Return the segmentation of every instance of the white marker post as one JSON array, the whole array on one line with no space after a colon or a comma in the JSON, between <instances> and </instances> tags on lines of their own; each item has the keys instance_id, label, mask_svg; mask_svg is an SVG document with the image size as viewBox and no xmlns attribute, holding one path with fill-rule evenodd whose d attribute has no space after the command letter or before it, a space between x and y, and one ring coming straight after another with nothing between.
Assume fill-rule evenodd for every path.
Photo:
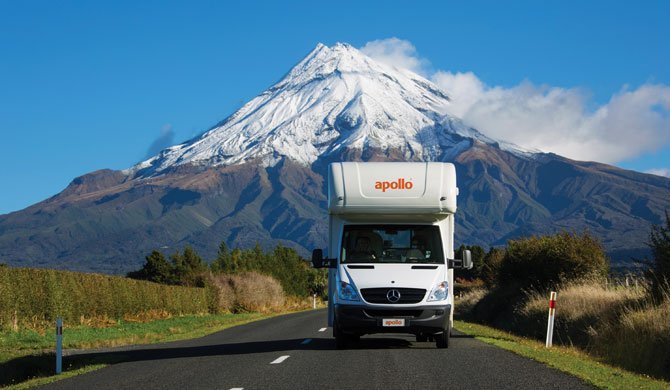
<instances>
[{"instance_id":1,"label":"white marker post","mask_svg":"<svg viewBox=\"0 0 670 390\"><path fill-rule=\"evenodd\" d=\"M546 348L552 347L555 311L556 301L556 292L552 291L550 295L548 322L546 340Z\"/></svg>"},{"instance_id":2,"label":"white marker post","mask_svg":"<svg viewBox=\"0 0 670 390\"><path fill-rule=\"evenodd\" d=\"M60 374L62 371L62 318L58 317L56 321L56 374Z\"/></svg>"},{"instance_id":3,"label":"white marker post","mask_svg":"<svg viewBox=\"0 0 670 390\"><path fill-rule=\"evenodd\" d=\"M313 294L313 309L316 309L316 300L317 294Z\"/></svg>"}]
</instances>

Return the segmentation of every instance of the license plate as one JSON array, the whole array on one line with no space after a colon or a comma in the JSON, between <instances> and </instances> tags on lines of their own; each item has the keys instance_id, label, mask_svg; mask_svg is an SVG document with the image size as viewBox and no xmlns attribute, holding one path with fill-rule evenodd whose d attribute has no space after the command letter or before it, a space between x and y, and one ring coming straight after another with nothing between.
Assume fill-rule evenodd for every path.
<instances>
[{"instance_id":1,"label":"license plate","mask_svg":"<svg viewBox=\"0 0 670 390\"><path fill-rule=\"evenodd\" d=\"M405 326L405 319L383 319L382 322L383 327L401 327Z\"/></svg>"}]
</instances>

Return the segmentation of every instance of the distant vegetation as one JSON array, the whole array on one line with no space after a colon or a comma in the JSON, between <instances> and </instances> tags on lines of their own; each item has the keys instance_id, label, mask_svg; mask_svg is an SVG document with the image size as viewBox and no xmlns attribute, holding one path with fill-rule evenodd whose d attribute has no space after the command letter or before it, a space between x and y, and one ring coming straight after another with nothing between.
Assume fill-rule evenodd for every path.
<instances>
[{"instance_id":1,"label":"distant vegetation","mask_svg":"<svg viewBox=\"0 0 670 390\"><path fill-rule=\"evenodd\" d=\"M505 287L513 285L518 289L544 289L551 288L569 281L584 279L603 278L607 277L609 265L603 248L596 238L586 232L581 234L562 232L554 235L542 236L535 236L509 241L506 248L493 248L486 254L481 247L462 245L459 249L460 254L465 249L471 250L473 259L473 269L458 273L459 277L467 279L482 279L490 287Z\"/></svg>"},{"instance_id":2,"label":"distant vegetation","mask_svg":"<svg viewBox=\"0 0 670 390\"><path fill-rule=\"evenodd\" d=\"M220 244L218 256L208 265L190 246L174 253L168 258L159 251L151 251L141 269L128 273L129 278L42 269L19 268L0 266L0 330L15 330L21 328L41 329L51 327L56 317L62 317L67 324L102 324L126 318L161 318L177 315L212 313L271 312L305 307L307 302L304 297L313 293L324 295L328 289L325 271L312 269L293 249L279 246L270 252L264 252L259 246L246 250L235 248L230 252L225 244Z\"/></svg>"},{"instance_id":3,"label":"distant vegetation","mask_svg":"<svg viewBox=\"0 0 670 390\"><path fill-rule=\"evenodd\" d=\"M466 287L456 307L458 316L462 319L484 323L521 335L544 340L546 329L549 291L558 292L554 343L579 346L588 352L608 362L639 372L667 379L670 378L670 303L670 287L668 283L670 244L670 218L666 215L665 226L652 226L649 243L653 255L654 268L650 277L624 275L614 280L607 277L607 261L601 246L590 234L561 233L549 236L528 238L509 241L507 247L493 249L483 256L482 264L472 279L460 281Z\"/></svg>"},{"instance_id":4,"label":"distant vegetation","mask_svg":"<svg viewBox=\"0 0 670 390\"><path fill-rule=\"evenodd\" d=\"M0 329L9 329L28 328L37 329L51 327L56 317L62 317L67 324L85 324L89 321L103 322L110 320L150 313L159 316L205 313L210 312L210 302L206 289L163 285L115 276L40 269L0 267Z\"/></svg>"},{"instance_id":5,"label":"distant vegetation","mask_svg":"<svg viewBox=\"0 0 670 390\"><path fill-rule=\"evenodd\" d=\"M159 283L204 287L210 279L209 272L215 276L220 274L233 275L245 274L251 271L270 276L279 282L285 293L292 296L307 296L315 293L324 298L327 291L327 279L325 271L311 268L307 262L302 259L294 249L279 245L269 252L265 252L258 244L253 249L245 249L235 248L231 251L223 241L219 246L217 257L211 261L211 266L207 265L203 260L192 248L187 246L182 253L178 251L171 255L169 262L162 252L155 250L147 256L144 266L139 270L128 273L128 277L138 279L153 281Z\"/></svg>"},{"instance_id":6,"label":"distant vegetation","mask_svg":"<svg viewBox=\"0 0 670 390\"><path fill-rule=\"evenodd\" d=\"M193 286L204 287L204 282L202 276L208 268L199 255L189 245L181 252L175 252L171 257L171 262L168 262L163 254L156 250L152 251L146 258L146 262L140 270L130 272L126 275L130 278L150 281L163 284Z\"/></svg>"},{"instance_id":7,"label":"distant vegetation","mask_svg":"<svg viewBox=\"0 0 670 390\"><path fill-rule=\"evenodd\" d=\"M653 296L661 301L664 297L664 293L670 283L670 216L666 209L665 216L665 226L661 225L653 225L649 239L649 245L652 250L653 258L652 281L653 281L652 290ZM670 367L667 368L670 372Z\"/></svg>"}]
</instances>

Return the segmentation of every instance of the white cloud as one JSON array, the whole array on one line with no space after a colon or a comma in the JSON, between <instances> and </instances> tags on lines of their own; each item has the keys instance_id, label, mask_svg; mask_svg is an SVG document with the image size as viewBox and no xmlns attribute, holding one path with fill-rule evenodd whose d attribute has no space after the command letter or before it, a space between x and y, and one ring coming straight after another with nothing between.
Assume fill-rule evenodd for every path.
<instances>
[{"instance_id":1,"label":"white cloud","mask_svg":"<svg viewBox=\"0 0 670 390\"><path fill-rule=\"evenodd\" d=\"M548 151L579 160L591 160L613 163L632 158L670 146L670 86L659 84L646 84L634 89L624 87L605 104L598 106L591 100L587 91L579 88L566 88L538 85L525 81L513 87L488 86L473 73L453 73L446 71L437 71L429 77L453 98L451 112L468 124L490 137L514 143L526 147ZM419 58L414 47L410 42L394 38L385 40L369 42L363 49L371 57L412 69L424 69L428 61Z\"/></svg>"},{"instance_id":2,"label":"white cloud","mask_svg":"<svg viewBox=\"0 0 670 390\"><path fill-rule=\"evenodd\" d=\"M646 173L653 174L655 175L669 177L670 179L670 168L659 168L657 169L651 169L645 172Z\"/></svg>"},{"instance_id":3,"label":"white cloud","mask_svg":"<svg viewBox=\"0 0 670 390\"><path fill-rule=\"evenodd\" d=\"M432 76L433 81L453 95L453 114L490 137L501 139L527 147L550 151L568 157L581 160L592 160L612 163L635 157L647 152L652 152L670 144L670 87L663 85L645 84L634 90L623 89L611 97L610 101L592 110L588 109L592 104L586 92L580 89L540 86L525 81L511 88L485 86L473 73L453 73L441 71Z\"/></svg>"},{"instance_id":4,"label":"white cloud","mask_svg":"<svg viewBox=\"0 0 670 390\"><path fill-rule=\"evenodd\" d=\"M414 72L426 76L426 69L430 63L425 59L419 57L415 47L411 42L393 37L391 38L371 41L365 44L360 50L368 56L378 61L400 68L408 69Z\"/></svg>"}]
</instances>

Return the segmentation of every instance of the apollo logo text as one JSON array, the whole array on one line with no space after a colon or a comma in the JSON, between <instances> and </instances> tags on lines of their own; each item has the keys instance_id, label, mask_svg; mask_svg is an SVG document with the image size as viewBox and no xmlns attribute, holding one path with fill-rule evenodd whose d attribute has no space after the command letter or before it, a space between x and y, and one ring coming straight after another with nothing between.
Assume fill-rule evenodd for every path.
<instances>
[{"instance_id":1,"label":"apollo logo text","mask_svg":"<svg viewBox=\"0 0 670 390\"><path fill-rule=\"evenodd\" d=\"M408 181L403 178L399 178L398 180L394 181L375 181L375 189L385 192L388 190L411 190L413 187L413 181Z\"/></svg>"}]
</instances>

